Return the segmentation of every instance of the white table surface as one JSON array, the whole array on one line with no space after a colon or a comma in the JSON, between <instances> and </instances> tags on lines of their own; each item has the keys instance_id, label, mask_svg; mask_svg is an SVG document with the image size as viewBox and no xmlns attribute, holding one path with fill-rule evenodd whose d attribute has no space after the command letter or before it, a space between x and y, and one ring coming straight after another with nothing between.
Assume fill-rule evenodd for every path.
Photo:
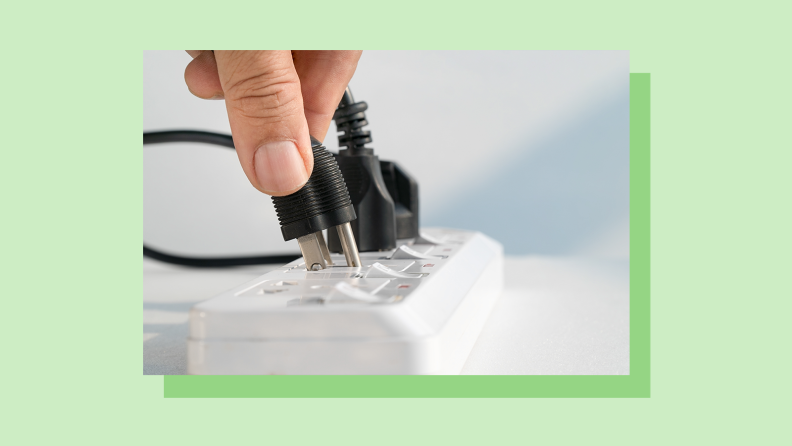
<instances>
[{"instance_id":1,"label":"white table surface","mask_svg":"<svg viewBox=\"0 0 792 446\"><path fill-rule=\"evenodd\" d=\"M506 285L463 369L461 374L629 374L629 261L572 257L524 256L506 258L505 269ZM144 343L143 373L157 375L186 373L186 339L188 335L188 312L193 305L263 274L278 265L215 269L202 269L179 267L144 259L143 339Z\"/></svg>"}]
</instances>

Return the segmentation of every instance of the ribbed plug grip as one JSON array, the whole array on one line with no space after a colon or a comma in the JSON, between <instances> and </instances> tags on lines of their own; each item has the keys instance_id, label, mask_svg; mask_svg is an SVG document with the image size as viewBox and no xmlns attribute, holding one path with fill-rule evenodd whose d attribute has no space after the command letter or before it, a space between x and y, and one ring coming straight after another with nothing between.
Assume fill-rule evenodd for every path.
<instances>
[{"instance_id":1,"label":"ribbed plug grip","mask_svg":"<svg viewBox=\"0 0 792 446\"><path fill-rule=\"evenodd\" d=\"M364 102L358 102L346 106L340 107L335 111L333 118L336 124L338 132L342 133L338 138L340 147L346 147L352 151L366 149L365 144L372 142L371 131L361 129L368 124L365 113L368 105Z\"/></svg>"},{"instance_id":2,"label":"ribbed plug grip","mask_svg":"<svg viewBox=\"0 0 792 446\"><path fill-rule=\"evenodd\" d=\"M280 197L271 197L280 223L283 236L286 241L317 232L335 226L355 220L356 216L341 172L334 158L319 141L311 137L314 161L313 171L307 183L303 188L291 195Z\"/></svg>"}]
</instances>

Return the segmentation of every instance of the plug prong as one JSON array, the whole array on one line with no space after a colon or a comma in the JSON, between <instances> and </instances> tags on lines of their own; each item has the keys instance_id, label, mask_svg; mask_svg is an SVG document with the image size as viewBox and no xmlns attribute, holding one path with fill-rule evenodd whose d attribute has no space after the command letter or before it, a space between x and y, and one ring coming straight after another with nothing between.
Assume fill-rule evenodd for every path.
<instances>
[{"instance_id":1,"label":"plug prong","mask_svg":"<svg viewBox=\"0 0 792 446\"><path fill-rule=\"evenodd\" d=\"M357 245L349 222L337 226L336 227L339 237L342 249L346 259L347 265L351 267L357 267L361 266Z\"/></svg>"},{"instance_id":2,"label":"plug prong","mask_svg":"<svg viewBox=\"0 0 792 446\"><path fill-rule=\"evenodd\" d=\"M320 250L328 266L333 266L334 264L331 258L329 250L323 235L323 231L319 231L315 233L319 244Z\"/></svg>"},{"instance_id":3,"label":"plug prong","mask_svg":"<svg viewBox=\"0 0 792 446\"><path fill-rule=\"evenodd\" d=\"M316 233L313 233L297 238L299 246L305 260L306 270L311 271L315 271L327 268L327 261L323 255L319 239L321 236L322 244L324 244L324 240L320 232Z\"/></svg>"}]
</instances>

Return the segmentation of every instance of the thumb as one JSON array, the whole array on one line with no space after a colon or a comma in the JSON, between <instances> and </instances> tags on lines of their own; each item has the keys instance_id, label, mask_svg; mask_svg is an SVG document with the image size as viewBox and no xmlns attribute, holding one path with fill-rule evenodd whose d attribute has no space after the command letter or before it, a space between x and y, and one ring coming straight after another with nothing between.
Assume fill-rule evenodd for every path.
<instances>
[{"instance_id":1,"label":"thumb","mask_svg":"<svg viewBox=\"0 0 792 446\"><path fill-rule=\"evenodd\" d=\"M308 127L304 112L300 81L295 69L290 51L215 51L218 74L225 98L227 111L237 153L243 169L253 186L265 193L276 196L287 195L297 191L306 183L313 169L313 158Z\"/></svg>"}]
</instances>

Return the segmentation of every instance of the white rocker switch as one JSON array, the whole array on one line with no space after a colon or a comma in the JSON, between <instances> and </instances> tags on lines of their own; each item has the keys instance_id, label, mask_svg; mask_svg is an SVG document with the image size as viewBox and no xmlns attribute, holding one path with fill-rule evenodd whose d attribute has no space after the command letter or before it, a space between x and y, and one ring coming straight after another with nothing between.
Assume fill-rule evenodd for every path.
<instances>
[{"instance_id":1,"label":"white rocker switch","mask_svg":"<svg viewBox=\"0 0 792 446\"><path fill-rule=\"evenodd\" d=\"M435 256L422 253L417 251L410 247L405 245L400 245L395 251L389 259L419 259L432 260L445 258L445 256Z\"/></svg>"},{"instance_id":2,"label":"white rocker switch","mask_svg":"<svg viewBox=\"0 0 792 446\"><path fill-rule=\"evenodd\" d=\"M372 264L370 269L366 275L366 278L414 278L419 279L425 275L421 273L411 273L401 272L390 268L378 262Z\"/></svg>"}]
</instances>

